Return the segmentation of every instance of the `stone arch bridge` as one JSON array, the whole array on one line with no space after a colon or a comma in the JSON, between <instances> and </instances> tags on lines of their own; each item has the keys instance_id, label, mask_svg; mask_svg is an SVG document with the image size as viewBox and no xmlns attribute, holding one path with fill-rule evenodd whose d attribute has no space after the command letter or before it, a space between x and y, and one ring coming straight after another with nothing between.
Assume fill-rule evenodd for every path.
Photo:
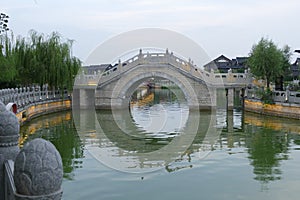
<instances>
[{"instance_id":1,"label":"stone arch bridge","mask_svg":"<svg viewBox=\"0 0 300 200\"><path fill-rule=\"evenodd\" d=\"M123 62L119 61L115 66L108 70L101 73L97 73L88 75L82 73L77 76L74 85L73 100L74 104L82 108L95 107L99 109L128 108L131 96L137 87L142 83L151 78L160 78L169 80L178 86L183 92L190 108L210 108L216 106L217 98L216 93L217 89L226 89L228 109L233 109L233 104L234 90L243 91L246 86L251 83L252 79L250 73L215 73L206 71L195 66L191 60L187 61L178 57L166 50L166 53L143 53L141 49L137 55Z\"/></svg>"}]
</instances>

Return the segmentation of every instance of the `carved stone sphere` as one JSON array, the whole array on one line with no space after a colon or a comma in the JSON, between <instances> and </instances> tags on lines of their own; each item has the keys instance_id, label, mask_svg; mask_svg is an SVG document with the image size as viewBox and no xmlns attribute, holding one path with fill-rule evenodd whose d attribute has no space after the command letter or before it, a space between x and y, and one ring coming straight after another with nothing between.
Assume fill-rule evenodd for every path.
<instances>
[{"instance_id":1,"label":"carved stone sphere","mask_svg":"<svg viewBox=\"0 0 300 200\"><path fill-rule=\"evenodd\" d=\"M43 139L35 139L27 143L16 157L14 168L14 178L16 189L18 194L27 195L46 195L54 193L61 190L61 186L63 177L63 170L62 161L59 153L53 144Z\"/></svg>"}]
</instances>

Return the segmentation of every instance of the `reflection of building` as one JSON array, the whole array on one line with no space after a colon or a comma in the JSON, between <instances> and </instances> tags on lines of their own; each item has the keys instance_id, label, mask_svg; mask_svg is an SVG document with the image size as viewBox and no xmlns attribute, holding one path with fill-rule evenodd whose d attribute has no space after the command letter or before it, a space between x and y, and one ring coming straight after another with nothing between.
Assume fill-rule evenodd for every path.
<instances>
[{"instance_id":1,"label":"reflection of building","mask_svg":"<svg viewBox=\"0 0 300 200\"><path fill-rule=\"evenodd\" d=\"M237 72L244 73L245 69L247 69L248 68L246 64L248 57L237 57L234 59L230 59L223 55L222 55L204 65L204 69L208 71L215 70L217 70L222 73L227 73L230 68L231 70L232 68L233 72Z\"/></svg>"}]
</instances>

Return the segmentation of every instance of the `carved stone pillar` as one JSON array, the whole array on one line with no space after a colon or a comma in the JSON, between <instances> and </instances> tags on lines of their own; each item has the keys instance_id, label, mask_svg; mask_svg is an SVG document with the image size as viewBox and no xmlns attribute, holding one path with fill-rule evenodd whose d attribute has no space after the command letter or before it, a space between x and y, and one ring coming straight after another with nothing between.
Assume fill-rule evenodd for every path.
<instances>
[{"instance_id":1,"label":"carved stone pillar","mask_svg":"<svg viewBox=\"0 0 300 200\"><path fill-rule=\"evenodd\" d=\"M37 138L27 143L22 149L16 158L14 166L14 180L16 188L15 199L18 200L32 200L30 199L39 200L49 199L54 200L60 200L62 196L62 191L61 186L63 178L63 170L62 161L59 153L53 144L41 138Z\"/></svg>"},{"instance_id":2,"label":"carved stone pillar","mask_svg":"<svg viewBox=\"0 0 300 200\"><path fill-rule=\"evenodd\" d=\"M0 103L0 189L0 199L4 199L4 171L3 166L4 168L4 162L7 160L15 160L16 157L19 151L18 143L20 126L17 117L11 112L6 109L5 105L1 102Z\"/></svg>"}]
</instances>

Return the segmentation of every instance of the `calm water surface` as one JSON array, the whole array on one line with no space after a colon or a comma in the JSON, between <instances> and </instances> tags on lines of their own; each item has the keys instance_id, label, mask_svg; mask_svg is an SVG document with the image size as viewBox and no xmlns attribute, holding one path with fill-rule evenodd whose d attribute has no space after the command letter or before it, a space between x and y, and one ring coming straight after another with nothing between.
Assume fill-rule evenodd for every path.
<instances>
[{"instance_id":1,"label":"calm water surface","mask_svg":"<svg viewBox=\"0 0 300 200\"><path fill-rule=\"evenodd\" d=\"M44 116L34 120L21 128L22 144L38 136L51 141L59 151L62 157L64 166L63 199L167 199L223 199L289 199L294 200L299 199L300 175L299 167L300 163L300 130L299 121L286 119L269 117L245 113L237 109L227 114L225 109L218 109L216 113L202 112L195 118L193 112L189 111L185 102L179 101L181 95L167 90L155 90L140 94L135 94L129 110L124 113L114 113L110 111L97 111L96 115L85 114L85 120L81 118L81 126L86 126L83 132L78 129L78 124L73 122L78 115L73 116L71 111ZM99 123L103 133L97 131L94 121ZM153 152L162 152L158 156L146 157ZM177 145L178 151L166 148L173 145ZM106 154L112 158L105 158Z\"/></svg>"}]
</instances>

